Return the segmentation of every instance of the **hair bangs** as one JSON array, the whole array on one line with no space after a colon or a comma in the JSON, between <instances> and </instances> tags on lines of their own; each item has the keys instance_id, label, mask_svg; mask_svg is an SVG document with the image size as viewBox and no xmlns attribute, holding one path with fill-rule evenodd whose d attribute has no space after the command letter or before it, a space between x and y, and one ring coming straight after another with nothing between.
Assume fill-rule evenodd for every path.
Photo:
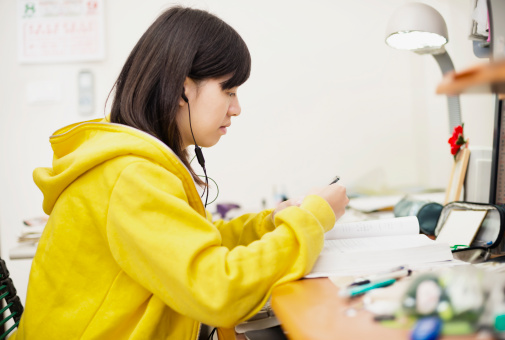
<instances>
[{"instance_id":1,"label":"hair bangs","mask_svg":"<svg viewBox=\"0 0 505 340\"><path fill-rule=\"evenodd\" d=\"M210 24L205 27L205 32L203 41L195 56L189 77L196 80L199 80L229 76L230 78L221 83L222 89L229 89L243 84L249 77L251 69L251 57L246 44L237 32L231 27L225 23L216 20L214 25Z\"/></svg>"},{"instance_id":2,"label":"hair bangs","mask_svg":"<svg viewBox=\"0 0 505 340\"><path fill-rule=\"evenodd\" d=\"M251 59L250 54L246 45L239 36L240 44L240 48L236 49L234 53L230 53L226 54L228 60L227 63L230 69L226 74L231 74L232 76L224 82L221 85L223 89L230 89L241 85L246 82L250 75L251 67Z\"/></svg>"}]
</instances>

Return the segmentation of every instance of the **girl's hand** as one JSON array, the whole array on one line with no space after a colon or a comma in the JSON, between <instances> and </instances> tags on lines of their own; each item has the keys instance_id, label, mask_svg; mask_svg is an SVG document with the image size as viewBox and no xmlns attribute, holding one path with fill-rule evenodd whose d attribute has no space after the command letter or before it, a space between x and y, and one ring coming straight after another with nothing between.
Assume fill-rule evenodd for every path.
<instances>
[{"instance_id":1,"label":"girl's hand","mask_svg":"<svg viewBox=\"0 0 505 340\"><path fill-rule=\"evenodd\" d=\"M334 213L337 220L344 215L346 206L350 202L346 194L346 188L339 182L322 188L316 188L310 191L309 194L316 195L320 196L328 202L332 209Z\"/></svg>"},{"instance_id":2,"label":"girl's hand","mask_svg":"<svg viewBox=\"0 0 505 340\"><path fill-rule=\"evenodd\" d=\"M346 187L339 183L335 183L321 188L315 188L308 192L309 195L317 195L321 197L328 202L334 213L337 220L344 215L346 206L350 202L346 194ZM298 198L296 199L290 199L280 203L271 215L273 220L276 213L288 207L293 206L300 206L304 198Z\"/></svg>"},{"instance_id":3,"label":"girl's hand","mask_svg":"<svg viewBox=\"0 0 505 340\"><path fill-rule=\"evenodd\" d=\"M291 206L300 206L301 203L303 199L289 199L280 203L279 203L275 210L274 210L271 215L273 221L275 214L284 209Z\"/></svg>"}]
</instances>

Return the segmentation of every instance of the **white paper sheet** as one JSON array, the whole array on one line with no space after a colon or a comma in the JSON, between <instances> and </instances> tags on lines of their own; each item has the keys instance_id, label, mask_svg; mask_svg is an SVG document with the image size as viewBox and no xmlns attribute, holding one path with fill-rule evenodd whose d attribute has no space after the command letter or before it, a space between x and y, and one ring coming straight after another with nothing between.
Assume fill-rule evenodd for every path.
<instances>
[{"instance_id":1,"label":"white paper sheet","mask_svg":"<svg viewBox=\"0 0 505 340\"><path fill-rule=\"evenodd\" d=\"M487 212L486 210L455 210L451 211L444 224L437 238L437 242L443 242L447 243L451 246L458 245L470 245L472 242Z\"/></svg>"}]
</instances>

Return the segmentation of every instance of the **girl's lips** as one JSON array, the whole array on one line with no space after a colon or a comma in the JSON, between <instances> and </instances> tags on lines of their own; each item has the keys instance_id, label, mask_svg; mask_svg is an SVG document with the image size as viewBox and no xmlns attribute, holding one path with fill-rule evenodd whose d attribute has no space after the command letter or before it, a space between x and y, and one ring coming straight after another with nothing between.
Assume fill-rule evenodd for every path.
<instances>
[{"instance_id":1,"label":"girl's lips","mask_svg":"<svg viewBox=\"0 0 505 340\"><path fill-rule=\"evenodd\" d=\"M227 132L227 127L225 126L221 126L219 129L219 130L224 136Z\"/></svg>"}]
</instances>

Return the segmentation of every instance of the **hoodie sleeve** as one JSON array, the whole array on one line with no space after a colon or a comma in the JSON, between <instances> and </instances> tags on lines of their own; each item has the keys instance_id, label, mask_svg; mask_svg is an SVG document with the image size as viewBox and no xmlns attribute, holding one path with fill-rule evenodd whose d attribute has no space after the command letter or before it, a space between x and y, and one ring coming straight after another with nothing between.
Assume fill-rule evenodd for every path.
<instances>
[{"instance_id":1,"label":"hoodie sleeve","mask_svg":"<svg viewBox=\"0 0 505 340\"><path fill-rule=\"evenodd\" d=\"M323 246L324 232L332 227L336 218L326 201L317 196L307 196L299 207L289 207L275 215L275 229L266 233L259 239L245 246L238 246L231 249L222 245L222 237L218 229L189 205L180 179L160 166L146 161L132 164L123 170L115 185L110 198L106 233L113 256L126 273L177 312L213 326L230 327L253 316L267 300L273 288L280 284L301 278L311 270Z\"/></svg>"},{"instance_id":2,"label":"hoodie sleeve","mask_svg":"<svg viewBox=\"0 0 505 340\"><path fill-rule=\"evenodd\" d=\"M219 230L222 238L222 245L232 250L236 245L247 245L252 242L259 239L266 233L274 230L275 226L271 216L273 210L266 210L259 213L252 213L243 215L228 221L225 221L221 219L214 222L215 227Z\"/></svg>"}]
</instances>

